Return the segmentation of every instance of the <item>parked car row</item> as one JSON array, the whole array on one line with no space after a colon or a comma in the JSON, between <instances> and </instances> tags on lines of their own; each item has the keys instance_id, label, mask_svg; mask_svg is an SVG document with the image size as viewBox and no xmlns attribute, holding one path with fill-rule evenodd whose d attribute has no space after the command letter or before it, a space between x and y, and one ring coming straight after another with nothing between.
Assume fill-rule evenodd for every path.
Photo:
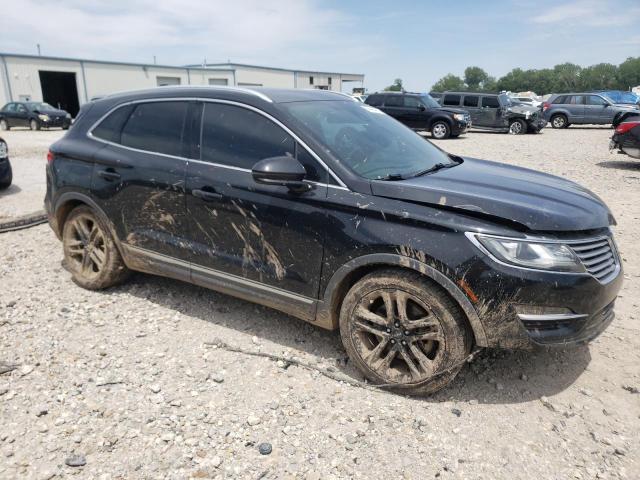
<instances>
[{"instance_id":1,"label":"parked car row","mask_svg":"<svg viewBox=\"0 0 640 480\"><path fill-rule=\"evenodd\" d=\"M603 94L593 93L568 93L552 95L543 105L544 118L550 122L553 128L566 128L573 124L617 124L627 117L638 113L638 106L634 104L615 104Z\"/></svg>"},{"instance_id":2,"label":"parked car row","mask_svg":"<svg viewBox=\"0 0 640 480\"><path fill-rule=\"evenodd\" d=\"M0 130L5 131L15 127L27 127L33 130L39 130L42 128L60 127L65 130L70 127L72 120L71 115L67 112L63 110L57 109L45 102L10 102L3 106L0 112Z\"/></svg>"}]
</instances>

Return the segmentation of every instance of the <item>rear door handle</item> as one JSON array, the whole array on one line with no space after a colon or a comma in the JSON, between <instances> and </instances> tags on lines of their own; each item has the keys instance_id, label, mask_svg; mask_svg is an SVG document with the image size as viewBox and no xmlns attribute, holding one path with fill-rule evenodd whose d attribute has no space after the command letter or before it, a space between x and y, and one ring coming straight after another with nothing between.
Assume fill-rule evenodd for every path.
<instances>
[{"instance_id":1,"label":"rear door handle","mask_svg":"<svg viewBox=\"0 0 640 480\"><path fill-rule=\"evenodd\" d=\"M219 200L223 198L223 195L219 193L204 190L198 189L194 189L196 190L192 190L192 195L205 201L212 201Z\"/></svg>"},{"instance_id":2,"label":"rear door handle","mask_svg":"<svg viewBox=\"0 0 640 480\"><path fill-rule=\"evenodd\" d=\"M121 175L118 173L113 171L103 170L102 170L97 172L98 176L110 181L117 180L121 178Z\"/></svg>"}]
</instances>

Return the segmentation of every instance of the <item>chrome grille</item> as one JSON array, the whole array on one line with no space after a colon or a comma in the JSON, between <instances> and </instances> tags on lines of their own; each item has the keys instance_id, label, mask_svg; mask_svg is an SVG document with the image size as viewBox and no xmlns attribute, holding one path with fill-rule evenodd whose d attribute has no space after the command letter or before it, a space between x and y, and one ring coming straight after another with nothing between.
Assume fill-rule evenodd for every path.
<instances>
[{"instance_id":1,"label":"chrome grille","mask_svg":"<svg viewBox=\"0 0 640 480\"><path fill-rule=\"evenodd\" d=\"M579 258L588 272L601 282L606 282L616 275L618 271L618 258L611 239L603 237L603 238L594 239L570 243L569 246Z\"/></svg>"}]
</instances>

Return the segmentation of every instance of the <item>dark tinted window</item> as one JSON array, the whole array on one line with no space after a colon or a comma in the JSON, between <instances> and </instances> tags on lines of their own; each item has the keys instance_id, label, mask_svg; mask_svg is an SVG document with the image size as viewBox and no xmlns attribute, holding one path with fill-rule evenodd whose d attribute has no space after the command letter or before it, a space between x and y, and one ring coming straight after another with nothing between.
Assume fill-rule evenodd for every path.
<instances>
[{"instance_id":1,"label":"dark tinted window","mask_svg":"<svg viewBox=\"0 0 640 480\"><path fill-rule=\"evenodd\" d=\"M424 105L422 103L418 98L410 96L405 96L404 99L404 106L410 108L416 108Z\"/></svg>"},{"instance_id":2,"label":"dark tinted window","mask_svg":"<svg viewBox=\"0 0 640 480\"><path fill-rule=\"evenodd\" d=\"M9 103L3 107L3 111L15 112L15 104L13 103Z\"/></svg>"},{"instance_id":3,"label":"dark tinted window","mask_svg":"<svg viewBox=\"0 0 640 480\"><path fill-rule=\"evenodd\" d=\"M327 179L327 172L308 151L299 145L297 147L296 159L305 167L307 174L305 178L312 181L326 183Z\"/></svg>"},{"instance_id":4,"label":"dark tinted window","mask_svg":"<svg viewBox=\"0 0 640 480\"><path fill-rule=\"evenodd\" d=\"M368 104L368 105L375 106L382 106L384 97L381 95L369 95L364 102Z\"/></svg>"},{"instance_id":5,"label":"dark tinted window","mask_svg":"<svg viewBox=\"0 0 640 480\"><path fill-rule=\"evenodd\" d=\"M593 105L602 106L608 103L605 100L600 97L596 95L590 95L588 96L587 97L587 104L589 105Z\"/></svg>"},{"instance_id":6,"label":"dark tinted window","mask_svg":"<svg viewBox=\"0 0 640 480\"><path fill-rule=\"evenodd\" d=\"M553 104L565 104L567 99L567 95L559 95L553 102Z\"/></svg>"},{"instance_id":7,"label":"dark tinted window","mask_svg":"<svg viewBox=\"0 0 640 480\"><path fill-rule=\"evenodd\" d=\"M385 99L385 106L388 107L402 107L403 105L403 97L400 95L387 95Z\"/></svg>"},{"instance_id":8,"label":"dark tinted window","mask_svg":"<svg viewBox=\"0 0 640 480\"><path fill-rule=\"evenodd\" d=\"M493 108L499 108L500 106L499 101L497 97L482 97L482 107Z\"/></svg>"},{"instance_id":9,"label":"dark tinted window","mask_svg":"<svg viewBox=\"0 0 640 480\"><path fill-rule=\"evenodd\" d=\"M108 141L116 143L121 143L121 136L122 128L129 117L130 114L133 109L133 105L129 105L124 107L119 108L105 118L97 127L93 129L92 134L95 137ZM81 108L80 114L82 114L82 110Z\"/></svg>"},{"instance_id":10,"label":"dark tinted window","mask_svg":"<svg viewBox=\"0 0 640 480\"><path fill-rule=\"evenodd\" d=\"M449 94L444 96L443 105L458 106L460 103L460 95L449 95Z\"/></svg>"},{"instance_id":11,"label":"dark tinted window","mask_svg":"<svg viewBox=\"0 0 640 480\"><path fill-rule=\"evenodd\" d=\"M240 168L251 169L255 163L266 158L288 155L294 156L295 142L291 136L270 120L259 114L245 108L222 104L206 103L204 113L202 131L201 154L202 160Z\"/></svg>"},{"instance_id":12,"label":"dark tinted window","mask_svg":"<svg viewBox=\"0 0 640 480\"><path fill-rule=\"evenodd\" d=\"M475 96L468 96L468 95L464 97L463 102L463 106L470 107L477 107L478 103L479 97Z\"/></svg>"},{"instance_id":13,"label":"dark tinted window","mask_svg":"<svg viewBox=\"0 0 640 480\"><path fill-rule=\"evenodd\" d=\"M182 155L182 140L184 132L185 116L187 109L187 102L157 102L137 104L123 128L120 143L125 146L142 150L177 156Z\"/></svg>"}]
</instances>

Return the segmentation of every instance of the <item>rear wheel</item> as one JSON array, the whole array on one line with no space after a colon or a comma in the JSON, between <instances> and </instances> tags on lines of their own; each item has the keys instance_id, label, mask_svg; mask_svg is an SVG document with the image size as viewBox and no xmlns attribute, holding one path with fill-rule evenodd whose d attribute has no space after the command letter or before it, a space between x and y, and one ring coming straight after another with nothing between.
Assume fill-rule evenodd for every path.
<instances>
[{"instance_id":1,"label":"rear wheel","mask_svg":"<svg viewBox=\"0 0 640 480\"><path fill-rule=\"evenodd\" d=\"M520 119L515 119L511 121L509 128L509 133L518 135L527 133L527 126L524 120Z\"/></svg>"},{"instance_id":2,"label":"rear wheel","mask_svg":"<svg viewBox=\"0 0 640 480\"><path fill-rule=\"evenodd\" d=\"M30 120L30 129L34 131L36 130L40 130L40 124L35 119L31 119L33 120Z\"/></svg>"},{"instance_id":3,"label":"rear wheel","mask_svg":"<svg viewBox=\"0 0 640 480\"><path fill-rule=\"evenodd\" d=\"M434 139L447 139L450 135L450 127L446 122L442 121L436 121L431 128L431 133Z\"/></svg>"},{"instance_id":4,"label":"rear wheel","mask_svg":"<svg viewBox=\"0 0 640 480\"><path fill-rule=\"evenodd\" d=\"M107 226L102 222L91 208L83 205L75 208L68 216L63 228L63 239L64 265L70 272L75 283L84 288L94 290L107 288L123 281L127 276L129 271L125 265Z\"/></svg>"},{"instance_id":5,"label":"rear wheel","mask_svg":"<svg viewBox=\"0 0 640 480\"><path fill-rule=\"evenodd\" d=\"M558 114L551 117L551 122L552 128L560 129L565 128L567 128L569 124L568 121L567 117L563 114Z\"/></svg>"},{"instance_id":6,"label":"rear wheel","mask_svg":"<svg viewBox=\"0 0 640 480\"><path fill-rule=\"evenodd\" d=\"M10 127L8 123L5 119L1 119L0 122L0 130L2 131L6 131L10 130Z\"/></svg>"},{"instance_id":7,"label":"rear wheel","mask_svg":"<svg viewBox=\"0 0 640 480\"><path fill-rule=\"evenodd\" d=\"M370 381L377 384L391 385L394 390L412 394L430 394L444 387L457 375L470 351L471 343L470 333L460 309L440 287L415 272L399 270L384 270L367 275L352 287L344 299L340 314L340 329L342 341L351 360Z\"/></svg>"}]
</instances>

